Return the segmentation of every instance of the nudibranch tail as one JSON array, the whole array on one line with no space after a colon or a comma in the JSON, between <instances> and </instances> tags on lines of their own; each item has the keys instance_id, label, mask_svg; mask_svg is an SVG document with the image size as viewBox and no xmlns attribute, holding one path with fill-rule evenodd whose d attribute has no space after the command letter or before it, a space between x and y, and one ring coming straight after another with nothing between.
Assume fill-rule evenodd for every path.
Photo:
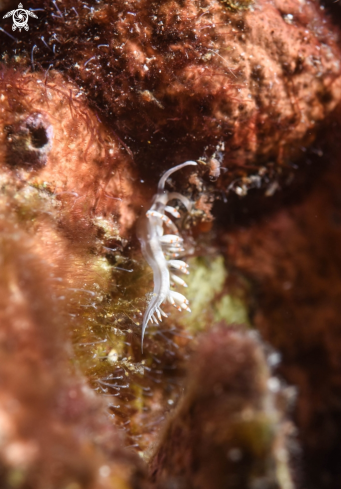
<instances>
[{"instance_id":1,"label":"nudibranch tail","mask_svg":"<svg viewBox=\"0 0 341 489\"><path fill-rule=\"evenodd\" d=\"M177 271L188 275L188 266L184 261L176 259L184 250L183 241L175 224L165 213L166 212L177 219L181 216L178 210L167 204L173 200L178 200L190 211L192 204L188 198L176 192L168 192L165 188L166 182L170 175L184 167L198 164L193 161L188 161L166 171L159 181L157 193L154 197L152 205L141 222L138 231L142 251L148 263L153 270L154 284L153 296L144 315L142 327L141 348L143 353L143 340L148 323L152 321L157 324L162 321L162 316L167 317L161 308L161 304L168 302L174 306L180 311L186 310L190 313L189 302L185 296L171 289L171 285L175 284L187 287L186 282L176 275ZM164 235L164 226L171 232Z\"/></svg>"}]
</instances>

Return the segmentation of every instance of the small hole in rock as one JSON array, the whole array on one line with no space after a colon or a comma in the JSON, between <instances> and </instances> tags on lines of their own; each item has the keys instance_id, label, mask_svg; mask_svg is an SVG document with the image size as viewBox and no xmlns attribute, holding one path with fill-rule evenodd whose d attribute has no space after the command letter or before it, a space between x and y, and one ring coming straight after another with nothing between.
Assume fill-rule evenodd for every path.
<instances>
[{"instance_id":1,"label":"small hole in rock","mask_svg":"<svg viewBox=\"0 0 341 489\"><path fill-rule=\"evenodd\" d=\"M41 126L40 127L36 127L28 126L29 132L30 130L31 140L32 146L39 149L46 145L48 142L48 137L45 128Z\"/></svg>"}]
</instances>

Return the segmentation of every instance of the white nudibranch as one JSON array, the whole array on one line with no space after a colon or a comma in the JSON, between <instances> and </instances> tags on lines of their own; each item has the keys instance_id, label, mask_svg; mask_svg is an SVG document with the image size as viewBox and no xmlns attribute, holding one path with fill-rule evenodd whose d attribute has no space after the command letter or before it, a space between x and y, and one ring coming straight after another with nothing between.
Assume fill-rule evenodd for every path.
<instances>
[{"instance_id":1,"label":"white nudibranch","mask_svg":"<svg viewBox=\"0 0 341 489\"><path fill-rule=\"evenodd\" d=\"M187 283L175 273L177 272L188 274L188 266L184 261L176 259L183 250L183 240L179 235L178 228L174 223L165 213L171 214L175 219L180 217L179 212L173 207L166 205L173 200L179 200L189 212L192 205L190 200L179 193L165 190L165 184L170 175L186 166L198 164L193 161L188 161L165 172L158 184L158 189L151 207L147 212L144 219L141 219L138 229L138 234L143 254L153 271L154 283L154 289L152 298L143 317L141 346L143 352L143 341L146 328L150 321L157 323L167 316L161 309L161 304L168 302L180 311L184 310L191 312L188 301L184 295L171 289L171 285L177 284L187 288ZM164 235L164 226L172 233Z\"/></svg>"}]
</instances>

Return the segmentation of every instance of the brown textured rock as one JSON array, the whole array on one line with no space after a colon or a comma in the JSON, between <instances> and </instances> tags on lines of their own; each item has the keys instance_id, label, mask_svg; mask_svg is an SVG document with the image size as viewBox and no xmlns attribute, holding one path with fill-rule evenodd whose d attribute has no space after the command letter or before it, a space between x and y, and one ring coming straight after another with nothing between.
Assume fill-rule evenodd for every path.
<instances>
[{"instance_id":1,"label":"brown textured rock","mask_svg":"<svg viewBox=\"0 0 341 489\"><path fill-rule=\"evenodd\" d=\"M301 188L301 195L297 194L296 202L256 221L251 222L225 236L228 260L252 283L255 300L253 307L253 322L264 338L283 353L281 372L290 383L298 386L299 392L296 415L304 452L309 488L333 488L341 482L339 458L340 450L340 377L341 365L340 318L339 309L341 292L340 277L341 258L340 197L340 177L339 156L334 157L333 162L323 176L319 175L308 193ZM325 157L324 164L331 158L330 154Z\"/></svg>"},{"instance_id":2,"label":"brown textured rock","mask_svg":"<svg viewBox=\"0 0 341 489\"><path fill-rule=\"evenodd\" d=\"M120 143L105 132L85 101L75 97L79 91L59 74L53 74L48 83L38 74L29 75L3 69L0 84L1 111L0 116L0 156L1 178L0 205L0 376L1 380L0 445L0 486L6 488L69 488L76 489L145 487L143 472L138 457L124 450L124 436L113 428L107 413L108 406L93 394L82 377L71 367L70 360L73 355L68 337L89 296L97 298L95 291L108 289L112 279L109 266L102 254L103 247L115 239L121 243L136 215L130 208L132 174L120 148ZM115 210L115 222L106 218Z\"/></svg>"},{"instance_id":3,"label":"brown textured rock","mask_svg":"<svg viewBox=\"0 0 341 489\"><path fill-rule=\"evenodd\" d=\"M84 489L144 487L142 471L137 458L123 449L123 439L108 420L103 404L69 365L70 352L64 327L67 319L59 314L57 299L54 295L54 279L47 278L53 269L36 254L33 240L13 224L13 220L2 208L0 220L1 270L0 281L0 428L1 432L0 447L0 486L7 489L18 488L40 489L65 487Z\"/></svg>"},{"instance_id":4,"label":"brown textured rock","mask_svg":"<svg viewBox=\"0 0 341 489\"><path fill-rule=\"evenodd\" d=\"M231 171L221 174L221 188L240 174L231 169L242 167L248 173L257 173L259 164L284 166L299 154L302 147L312 141L319 125L340 101L340 53L337 43L337 35L324 17L316 1L279 1L259 0L245 10L232 10L219 0L198 2L194 0L158 2L134 1L88 7L79 2L64 1L59 12L52 4L46 7L45 19L35 23L36 37L33 55L35 65L47 67L51 63L72 77L107 118L107 122L134 152L135 161L149 174L151 168L167 168L186 159L203 158L206 162L215 152L224 167ZM16 48L25 54L18 58L25 64L30 61L32 44L22 36ZM10 60L11 54L9 49L4 58Z\"/></svg>"},{"instance_id":5,"label":"brown textured rock","mask_svg":"<svg viewBox=\"0 0 341 489\"><path fill-rule=\"evenodd\" d=\"M190 364L187 388L183 399L166 426L160 446L151 464L152 477L157 487L187 489L193 488L202 489L240 488L253 487L289 489L293 487L288 460L287 443L292 429L276 405L276 397L280 392L280 383L275 377L271 377L261 345L254 336L221 326L202 337L196 353Z\"/></svg>"},{"instance_id":6,"label":"brown textured rock","mask_svg":"<svg viewBox=\"0 0 341 489\"><path fill-rule=\"evenodd\" d=\"M196 211L209 217L215 189L234 190L242 196L251 187L268 186L268 196L278 188L278 174L292 175L292 164L299 157L340 101L340 75L338 37L316 2L258 0L247 10L228 9L227 2L196 0L156 2L138 1L93 4L72 0L48 3L30 26L30 36L21 35L16 43L1 30L2 58L12 69L2 69L0 81L0 142L2 237L1 255L8 257L2 280L4 325L4 379L3 399L23 396L22 424L16 414L1 453L5 482L39 486L37 467L41 467L43 484L50 480L47 466L61 459L62 468L55 483L106 484L98 468L124 456L119 448L108 457L105 443L87 445L91 433L101 433L101 427L89 428L102 411L94 408L86 419L88 398L79 387L82 383L75 377L58 385L57 380L69 376L63 358L46 366L45 341L39 330L53 322L44 309L50 304L44 293L57 296L61 322L75 318L71 328L80 336L80 347L91 344L85 355L97 361L94 385L113 399L114 413L131 426L136 440L148 423L156 425L156 415L149 417L148 408L162 418L167 397L173 403L182 387L168 390L166 369L184 361L187 338L152 340L147 364L141 364L138 323L145 301L138 259L125 248L142 201L145 205L153 194L160 171L186 159L200 159L199 176L191 175L189 188L186 179L176 175L172 183L177 190L196 189ZM339 421L339 402L332 392L338 388L338 321L339 276L332 267L338 262L338 251L329 244L332 238L338 242L337 231L314 223L314 209L331 209L329 190L321 190L299 207L293 219L284 208L274 219L228 235L228 255L235 266L258 287L260 302L254 301L255 324L284 354L284 374L302 388L298 416L312 482L316 479L330 488L339 475L337 464ZM215 485L227 475L220 457L213 461L204 443L194 441L184 425L180 436L189 442L186 448L202 462L202 474L208 478L217 462ZM246 376L244 385L253 385L261 399L270 399L264 383L258 383L257 368L265 362L252 356L253 346L248 346L251 357L241 364L231 351L231 370ZM265 483L277 483L272 441L281 437L281 422L275 422L273 436L260 465L253 449L245 476L254 481L252 461L265 476ZM230 401L225 395L209 408L218 414L211 431L233 432L233 420L225 424L220 416ZM161 482L170 485L187 460L178 460L180 465L160 464ZM68 415L52 410L48 401L66 397L66 410L82 413L67 426ZM223 362L214 363L220 341L202 356L214 366L212 376L219 376ZM109 473L122 474L121 482L128 481L138 465L136 459ZM266 412L248 392L241 392L238 407L249 401L261 418ZM40 420L52 441L48 451L45 435L34 430ZM25 349L17 332L18 326L30 332ZM203 411L199 410L197 427L210 426ZM195 483L197 475L190 467L185 477L188 485ZM337 203L337 177L327 182ZM206 375L207 367L194 375L196 386ZM38 359L31 371L27 357L31 351ZM100 333L109 340L102 349L96 342ZM120 384L104 385L113 378L119 368ZM117 278L110 266L121 272L134 275ZM324 242L315 248L315 236L320 232ZM68 389L76 391L74 405L67 395ZM244 484L243 472L236 470L239 484ZM1 25L11 33L11 19ZM159 453L175 440L170 436ZM42 8L41 2L31 1L31 7ZM134 265L130 268L119 266L127 260ZM320 378L317 393L310 387ZM78 432L84 433L86 443L79 441ZM20 297L29 297L23 310ZM269 472L265 466L268 454L271 460ZM40 280L35 269L41 267L43 276ZM56 436L54 421L63 433ZM307 232L301 232L297 223L303 223ZM33 270L26 262L32 254ZM302 313L309 326L302 327ZM231 393L238 389L231 379ZM147 440L155 440L157 429L153 433ZM205 231L199 222L196 232ZM137 299L131 291L137 285ZM290 292L293 279L298 285ZM15 355L8 354L12 343ZM140 372L150 372L141 380ZM322 427L314 428L322 417Z\"/></svg>"},{"instance_id":7,"label":"brown textured rock","mask_svg":"<svg viewBox=\"0 0 341 489\"><path fill-rule=\"evenodd\" d=\"M135 209L139 199L138 189L132 189L133 174L129 158L117 138L105 130L87 104L77 86L68 82L58 73L50 72L48 81L42 74L21 74L3 67L0 82L1 111L0 116L0 159L3 175L19 187L24 183L54 195L69 209L68 220L75 226L84 226L89 228L89 218L95 216L106 216L115 211L116 220L121 236L124 236L132 225L136 217L131 205L133 192Z\"/></svg>"}]
</instances>

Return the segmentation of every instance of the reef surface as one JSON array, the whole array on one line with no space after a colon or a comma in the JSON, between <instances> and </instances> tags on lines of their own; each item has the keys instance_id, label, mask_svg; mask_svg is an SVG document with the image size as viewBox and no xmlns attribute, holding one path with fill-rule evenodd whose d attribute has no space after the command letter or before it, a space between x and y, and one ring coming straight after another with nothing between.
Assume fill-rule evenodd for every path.
<instances>
[{"instance_id":1,"label":"reef surface","mask_svg":"<svg viewBox=\"0 0 341 489\"><path fill-rule=\"evenodd\" d=\"M29 6L39 18L29 20L29 31L12 31L12 17L1 23L0 108L0 357L0 466L1 488L223 488L333 488L341 481L339 461L341 424L339 343L340 249L339 144L341 81L339 30L318 1L247 1L193 0L90 2L33 0ZM190 213L179 204L179 226L191 272L186 293L193 313L189 314L164 307L169 316L160 326L149 326L141 353L141 323L152 290L153 276L142 255L135 231L138 220L149 208L162 172L188 159L199 163L175 173L166 185L194 202ZM17 8L16 2L0 2L1 13Z\"/></svg>"}]
</instances>

